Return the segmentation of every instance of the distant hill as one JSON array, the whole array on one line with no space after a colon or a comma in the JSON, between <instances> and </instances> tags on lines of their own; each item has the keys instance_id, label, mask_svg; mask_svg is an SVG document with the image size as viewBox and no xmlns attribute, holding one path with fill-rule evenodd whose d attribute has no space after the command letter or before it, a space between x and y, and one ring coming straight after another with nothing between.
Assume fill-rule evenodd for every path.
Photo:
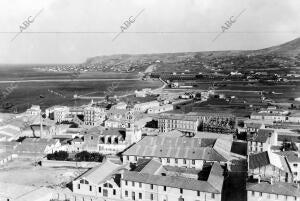
<instances>
[{"instance_id":1,"label":"distant hill","mask_svg":"<svg viewBox=\"0 0 300 201\"><path fill-rule=\"evenodd\" d=\"M193 52L169 53L144 54L124 54L105 56L99 56L88 58L85 63L88 64L94 64L98 63L107 64L114 64L130 62L135 62L140 60L144 61L155 60L174 61L179 60L183 58L191 58L196 56L199 57L221 57L228 56L251 55L265 55L270 54L274 55L275 54L279 56L300 56L300 38L298 38L283 44L262 49L256 50L249 50L219 51L215 51Z\"/></svg>"},{"instance_id":2,"label":"distant hill","mask_svg":"<svg viewBox=\"0 0 300 201\"><path fill-rule=\"evenodd\" d=\"M298 39L295 39L286 43L280 45L267 48L255 51L253 51L257 54L275 54L285 56L296 56L300 55L300 38L296 38Z\"/></svg>"}]
</instances>

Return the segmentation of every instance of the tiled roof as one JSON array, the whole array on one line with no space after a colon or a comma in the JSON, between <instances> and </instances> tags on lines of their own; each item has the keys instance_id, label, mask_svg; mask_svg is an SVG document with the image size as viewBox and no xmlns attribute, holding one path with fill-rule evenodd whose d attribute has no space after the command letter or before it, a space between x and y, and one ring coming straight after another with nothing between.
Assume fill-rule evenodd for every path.
<instances>
[{"instance_id":1,"label":"tiled roof","mask_svg":"<svg viewBox=\"0 0 300 201\"><path fill-rule=\"evenodd\" d=\"M179 188L197 191L216 193L221 193L211 185L208 182L194 179L175 176L165 176L155 175L144 173L125 171L123 175L123 180L127 180L132 181L145 183L176 188L180 189Z\"/></svg>"},{"instance_id":2,"label":"tiled roof","mask_svg":"<svg viewBox=\"0 0 300 201\"><path fill-rule=\"evenodd\" d=\"M140 141L124 152L123 155L143 156L158 157L180 158L193 159L203 160L210 161L227 161L226 159L211 147L203 147L202 139L196 138L178 137L180 138L168 137L159 137L161 136L154 137L150 136L146 136Z\"/></svg>"},{"instance_id":3,"label":"tiled roof","mask_svg":"<svg viewBox=\"0 0 300 201\"><path fill-rule=\"evenodd\" d=\"M205 192L217 193L221 193L222 191L224 177L223 176L223 169L219 163L214 163L211 167L208 178L209 179L201 180L193 178L184 177L183 175L179 176L171 175L168 174L164 176L155 173L162 167L168 172L170 171L173 172L179 169L178 173L199 174L199 170L192 170L188 168L182 172L183 168L174 167L166 166L162 166L160 162L153 160L151 160L146 166L139 171L125 171L123 175L123 179L126 180L139 182L169 187L186 189Z\"/></svg>"},{"instance_id":4,"label":"tiled roof","mask_svg":"<svg viewBox=\"0 0 300 201\"><path fill-rule=\"evenodd\" d=\"M252 169L257 169L255 168L266 166L270 164L286 172L291 172L289 165L287 162L286 158L277 154L273 153L269 151L265 151L257 154L250 155L249 158L249 168Z\"/></svg>"},{"instance_id":5,"label":"tiled roof","mask_svg":"<svg viewBox=\"0 0 300 201\"><path fill-rule=\"evenodd\" d=\"M268 153L266 152L262 152L257 154L251 155L249 157L249 168L252 169L256 169L256 168L265 166L270 164L270 159L269 161Z\"/></svg>"},{"instance_id":6,"label":"tiled roof","mask_svg":"<svg viewBox=\"0 0 300 201\"><path fill-rule=\"evenodd\" d=\"M111 162L110 160L106 160L106 161L99 165L89 170L78 178L77 180L83 178L94 184L101 184L101 183L106 181L107 180L112 176L117 173L126 166L122 165L121 165Z\"/></svg>"},{"instance_id":7,"label":"tiled roof","mask_svg":"<svg viewBox=\"0 0 300 201\"><path fill-rule=\"evenodd\" d=\"M286 141L291 142L295 142L299 143L300 141L300 135L289 135L279 134L278 137L278 141L282 141L282 142Z\"/></svg>"},{"instance_id":8,"label":"tiled roof","mask_svg":"<svg viewBox=\"0 0 300 201\"><path fill-rule=\"evenodd\" d=\"M297 187L297 184L291 183L275 182L272 184L271 184L268 182L261 182L259 183L254 183L256 184L251 183L247 183L247 191L252 191L266 193L282 195L293 196L300 197L300 191Z\"/></svg>"},{"instance_id":9,"label":"tiled roof","mask_svg":"<svg viewBox=\"0 0 300 201\"><path fill-rule=\"evenodd\" d=\"M255 135L251 141L259 142L264 143L265 143L270 136L271 135L274 133L274 130L270 129L259 129L257 135Z\"/></svg>"}]
</instances>

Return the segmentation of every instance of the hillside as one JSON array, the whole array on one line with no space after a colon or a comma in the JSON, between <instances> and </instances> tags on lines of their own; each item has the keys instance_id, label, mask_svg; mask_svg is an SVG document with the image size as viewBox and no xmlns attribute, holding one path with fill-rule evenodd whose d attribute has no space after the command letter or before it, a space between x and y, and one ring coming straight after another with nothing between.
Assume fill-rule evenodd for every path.
<instances>
[{"instance_id":1,"label":"hillside","mask_svg":"<svg viewBox=\"0 0 300 201\"><path fill-rule=\"evenodd\" d=\"M286 43L280 45L267 48L255 51L255 53L260 54L276 54L282 56L299 56L300 54L300 38L296 38L298 39L295 39Z\"/></svg>"}]
</instances>

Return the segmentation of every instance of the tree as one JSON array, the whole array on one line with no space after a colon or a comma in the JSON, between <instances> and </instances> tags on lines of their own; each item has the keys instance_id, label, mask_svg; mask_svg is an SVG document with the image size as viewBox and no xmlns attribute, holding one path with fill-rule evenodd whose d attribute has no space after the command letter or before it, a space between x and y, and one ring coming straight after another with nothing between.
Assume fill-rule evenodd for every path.
<instances>
[{"instance_id":1,"label":"tree","mask_svg":"<svg viewBox=\"0 0 300 201\"><path fill-rule=\"evenodd\" d=\"M48 160L55 160L66 161L68 159L69 155L66 151L56 151L52 154L48 154L47 157Z\"/></svg>"}]
</instances>

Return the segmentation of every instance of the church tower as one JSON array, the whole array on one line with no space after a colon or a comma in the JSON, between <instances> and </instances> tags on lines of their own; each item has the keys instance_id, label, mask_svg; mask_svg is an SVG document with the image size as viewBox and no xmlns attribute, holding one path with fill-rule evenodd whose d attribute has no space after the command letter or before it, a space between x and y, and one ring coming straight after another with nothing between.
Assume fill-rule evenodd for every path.
<instances>
[{"instance_id":1,"label":"church tower","mask_svg":"<svg viewBox=\"0 0 300 201\"><path fill-rule=\"evenodd\" d=\"M129 110L126 114L126 141L131 144L137 142L141 139L142 134L141 129L137 127L134 123L135 123L135 116L133 110Z\"/></svg>"}]
</instances>

